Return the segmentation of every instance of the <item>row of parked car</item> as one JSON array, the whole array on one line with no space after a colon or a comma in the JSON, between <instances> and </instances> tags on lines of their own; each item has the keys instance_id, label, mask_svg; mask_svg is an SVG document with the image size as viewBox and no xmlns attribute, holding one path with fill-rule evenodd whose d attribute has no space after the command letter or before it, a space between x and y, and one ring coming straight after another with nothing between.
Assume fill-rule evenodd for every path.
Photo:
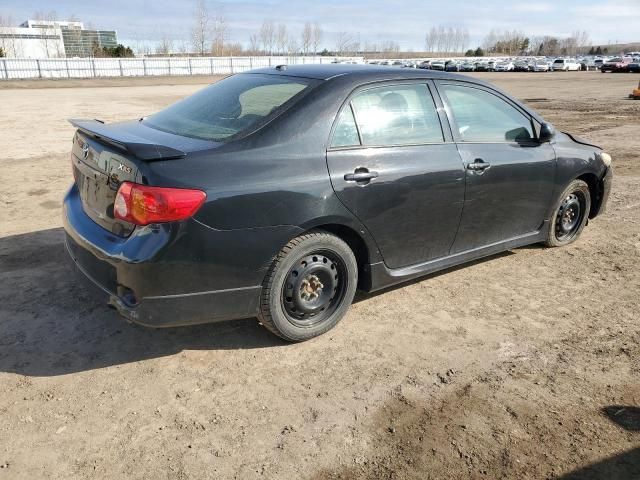
<instances>
[{"instance_id":1,"label":"row of parked car","mask_svg":"<svg viewBox=\"0 0 640 480\"><path fill-rule=\"evenodd\" d=\"M459 72L505 72L509 71L524 72L577 71L599 70L604 73L609 72L631 72L640 73L640 52L634 52L637 56L630 55L610 58L596 57L584 57L580 58L562 57L555 58L521 57L502 59L469 59L463 60L457 59L411 60L372 60L367 63L371 64L384 65L405 68L415 68Z\"/></svg>"}]
</instances>

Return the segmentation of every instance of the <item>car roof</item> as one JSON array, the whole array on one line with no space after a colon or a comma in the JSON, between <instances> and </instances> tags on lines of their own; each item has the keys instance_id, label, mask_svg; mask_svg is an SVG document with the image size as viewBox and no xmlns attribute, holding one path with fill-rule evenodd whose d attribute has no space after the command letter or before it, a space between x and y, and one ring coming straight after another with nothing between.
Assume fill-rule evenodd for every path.
<instances>
[{"instance_id":1,"label":"car roof","mask_svg":"<svg viewBox=\"0 0 640 480\"><path fill-rule=\"evenodd\" d=\"M270 67L251 70L244 73L255 74L267 74L309 78L323 80L328 80L340 76L352 76L357 77L361 81L387 79L428 78L454 79L467 78L446 72L427 70L420 70L405 68L401 69L384 66L365 64L310 64L306 65L285 65L278 67Z\"/></svg>"}]
</instances>

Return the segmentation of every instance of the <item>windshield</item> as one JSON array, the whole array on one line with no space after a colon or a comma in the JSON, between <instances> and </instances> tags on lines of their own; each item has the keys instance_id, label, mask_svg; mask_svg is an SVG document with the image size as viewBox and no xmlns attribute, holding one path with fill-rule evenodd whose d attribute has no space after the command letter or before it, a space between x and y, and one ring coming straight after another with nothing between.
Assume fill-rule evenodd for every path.
<instances>
[{"instance_id":1,"label":"windshield","mask_svg":"<svg viewBox=\"0 0 640 480\"><path fill-rule=\"evenodd\" d=\"M145 119L144 123L153 128L175 134L190 137L216 141L224 141L248 131L269 120L296 101L312 86L320 82L311 79L263 74L240 74L223 79Z\"/></svg>"}]
</instances>

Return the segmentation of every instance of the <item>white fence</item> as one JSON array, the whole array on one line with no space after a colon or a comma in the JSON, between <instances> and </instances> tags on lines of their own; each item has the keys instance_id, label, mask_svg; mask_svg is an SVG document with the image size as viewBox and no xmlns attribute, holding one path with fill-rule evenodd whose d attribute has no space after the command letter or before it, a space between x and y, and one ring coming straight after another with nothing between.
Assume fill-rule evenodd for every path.
<instances>
[{"instance_id":1,"label":"white fence","mask_svg":"<svg viewBox=\"0 0 640 480\"><path fill-rule=\"evenodd\" d=\"M80 58L58 59L30 59L4 58L0 59L0 79L61 78L81 78L104 77L185 75L208 75L237 73L255 68L273 66L281 64L293 64L330 63L337 60L363 61L362 57L348 57L296 56L257 56L255 57L167 57L134 58Z\"/></svg>"}]
</instances>

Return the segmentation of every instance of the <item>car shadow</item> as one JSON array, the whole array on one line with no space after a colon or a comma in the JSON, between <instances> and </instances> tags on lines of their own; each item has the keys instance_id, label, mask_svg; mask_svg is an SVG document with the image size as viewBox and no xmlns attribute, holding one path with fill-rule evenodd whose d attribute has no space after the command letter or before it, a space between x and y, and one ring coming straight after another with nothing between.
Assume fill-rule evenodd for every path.
<instances>
[{"instance_id":1,"label":"car shadow","mask_svg":"<svg viewBox=\"0 0 640 480\"><path fill-rule=\"evenodd\" d=\"M60 227L31 233L0 238L0 371L30 376L56 376L171 355L183 350L204 349L246 349L283 346L287 344L259 325L256 319L239 320L187 327L167 329L152 329L129 324L112 309L99 301L77 278L64 247L64 233Z\"/></svg>"},{"instance_id":2,"label":"car shadow","mask_svg":"<svg viewBox=\"0 0 640 480\"><path fill-rule=\"evenodd\" d=\"M573 471L558 478L558 480L628 480L640 478L640 447L639 447L605 459L601 461Z\"/></svg>"},{"instance_id":3,"label":"car shadow","mask_svg":"<svg viewBox=\"0 0 640 480\"><path fill-rule=\"evenodd\" d=\"M281 347L288 345L259 325L255 318L168 329L152 329L129 324L81 282L65 251L63 228L45 230L0 238L0 371L30 376L55 376L172 355L184 350L212 350ZM369 294L358 292L355 302L371 299L381 294L498 257L511 255L512 251L499 254L445 270Z\"/></svg>"},{"instance_id":4,"label":"car shadow","mask_svg":"<svg viewBox=\"0 0 640 480\"><path fill-rule=\"evenodd\" d=\"M605 459L601 461L573 471L559 478L559 480L619 480L640 479L640 447ZM640 432L640 407L633 406L611 405L602 408L601 413L614 423L626 430L632 432Z\"/></svg>"}]
</instances>

